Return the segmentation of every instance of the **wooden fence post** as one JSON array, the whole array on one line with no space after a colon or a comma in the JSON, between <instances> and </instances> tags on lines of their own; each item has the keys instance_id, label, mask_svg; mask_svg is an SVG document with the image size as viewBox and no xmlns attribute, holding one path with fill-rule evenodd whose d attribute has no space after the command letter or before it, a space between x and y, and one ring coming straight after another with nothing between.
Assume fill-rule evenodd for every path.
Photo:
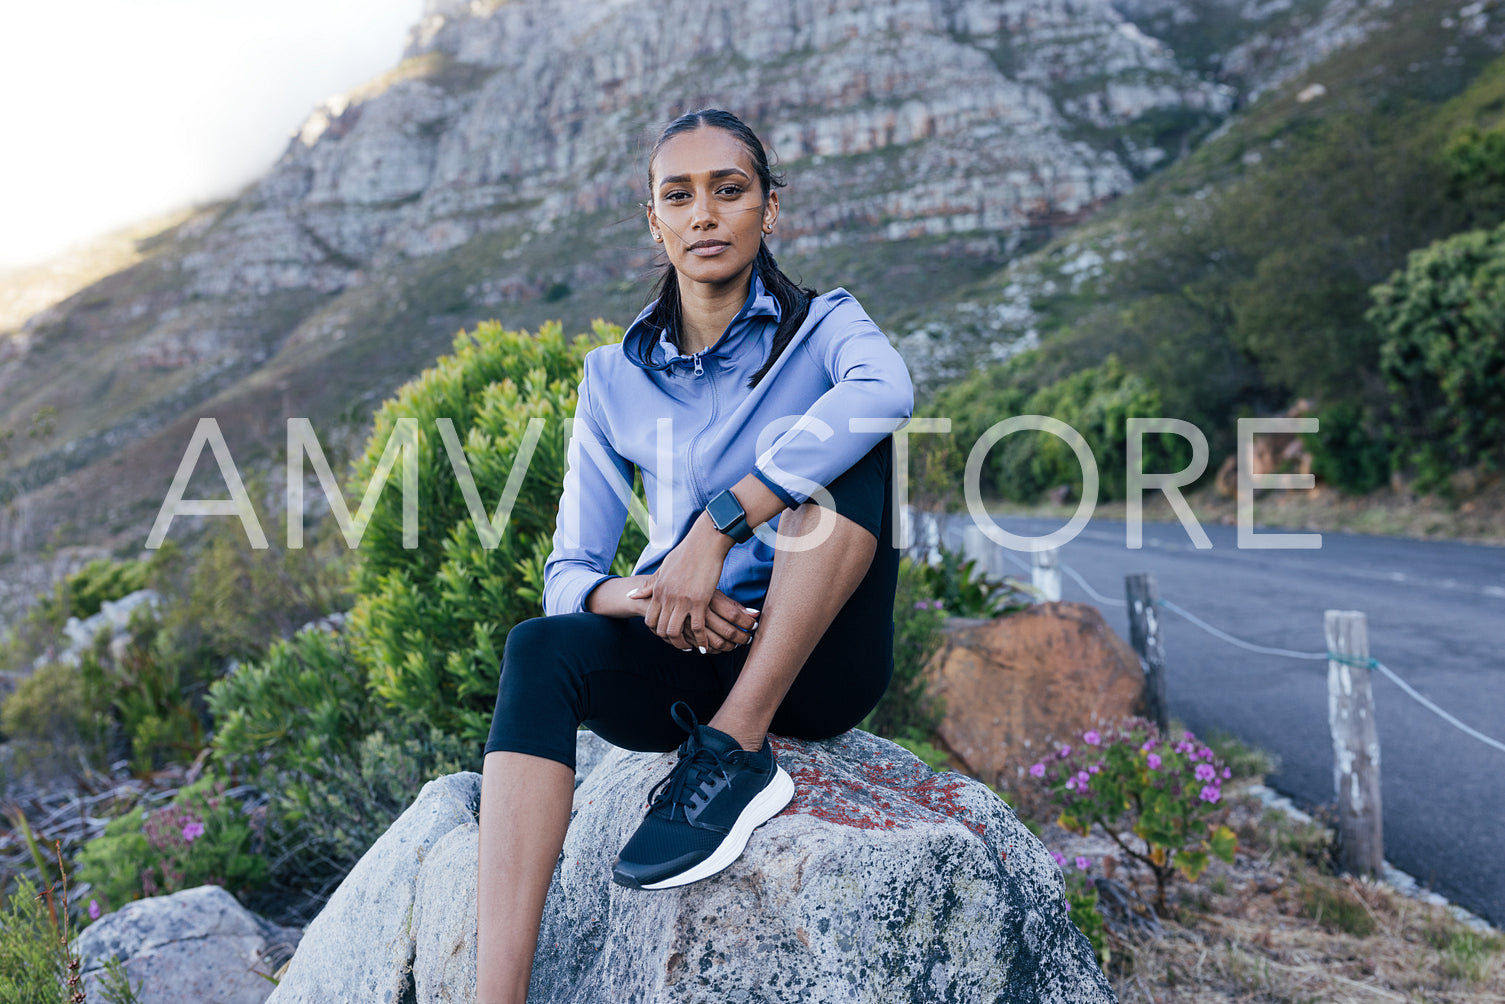
<instances>
[{"instance_id":1,"label":"wooden fence post","mask_svg":"<svg viewBox=\"0 0 1505 1004\"><path fill-rule=\"evenodd\" d=\"M1329 720L1334 752L1334 781L1338 807L1339 863L1345 872L1378 876L1382 872L1383 850L1380 754L1372 698L1366 616L1363 612L1330 610L1325 612L1324 627L1329 658L1328 669Z\"/></svg>"},{"instance_id":2,"label":"wooden fence post","mask_svg":"<svg viewBox=\"0 0 1505 1004\"><path fill-rule=\"evenodd\" d=\"M1148 718L1156 724L1163 735L1169 732L1167 699L1164 673L1165 663L1163 643L1158 614L1158 588L1153 575L1142 573L1126 576L1126 588L1131 644L1139 656L1145 677L1144 694Z\"/></svg>"},{"instance_id":3,"label":"wooden fence post","mask_svg":"<svg viewBox=\"0 0 1505 1004\"><path fill-rule=\"evenodd\" d=\"M1032 552L1032 584L1041 591L1043 602L1055 602L1061 599L1062 591L1061 572L1059 562L1059 551L1053 548L1049 550Z\"/></svg>"}]
</instances>

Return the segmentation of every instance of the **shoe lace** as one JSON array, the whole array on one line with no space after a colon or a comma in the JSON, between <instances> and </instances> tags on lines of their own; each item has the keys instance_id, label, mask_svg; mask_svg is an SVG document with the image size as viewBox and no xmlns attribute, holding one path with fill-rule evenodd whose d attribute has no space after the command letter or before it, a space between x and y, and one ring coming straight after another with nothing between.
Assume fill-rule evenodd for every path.
<instances>
[{"instance_id":1,"label":"shoe lace","mask_svg":"<svg viewBox=\"0 0 1505 1004\"><path fill-rule=\"evenodd\" d=\"M676 721L690 733L679 749L679 758L674 768L650 790L648 798L649 811L673 818L678 807L699 809L705 802L718 777L728 780L725 761L716 751L705 746L700 740L694 715L687 705L678 702L672 712ZM683 706L689 718L688 724L678 711Z\"/></svg>"}]
</instances>

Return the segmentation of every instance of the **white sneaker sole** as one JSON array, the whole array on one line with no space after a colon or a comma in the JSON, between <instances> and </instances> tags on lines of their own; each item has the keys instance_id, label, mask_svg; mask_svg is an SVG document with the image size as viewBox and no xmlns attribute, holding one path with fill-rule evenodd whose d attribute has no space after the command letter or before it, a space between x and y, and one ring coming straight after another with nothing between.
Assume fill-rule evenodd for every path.
<instances>
[{"instance_id":1,"label":"white sneaker sole","mask_svg":"<svg viewBox=\"0 0 1505 1004\"><path fill-rule=\"evenodd\" d=\"M792 779L782 766L776 766L776 774L770 782L745 808L722 842L710 856L679 875L653 883L642 884L641 889L656 890L689 884L713 875L729 866L741 855L754 829L778 814L792 800L795 788Z\"/></svg>"}]
</instances>

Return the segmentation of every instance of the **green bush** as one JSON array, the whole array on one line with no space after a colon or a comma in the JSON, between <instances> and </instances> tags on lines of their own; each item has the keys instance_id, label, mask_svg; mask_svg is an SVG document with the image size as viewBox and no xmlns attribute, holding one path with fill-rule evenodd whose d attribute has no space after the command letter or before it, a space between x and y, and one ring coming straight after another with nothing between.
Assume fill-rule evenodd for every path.
<instances>
[{"instance_id":1,"label":"green bush","mask_svg":"<svg viewBox=\"0 0 1505 1004\"><path fill-rule=\"evenodd\" d=\"M0 708L0 729L7 741L18 742L29 751L39 753L44 749L70 762L76 755L97 753L106 733L108 707L99 694L87 688L83 674L78 668L59 663L50 663L42 666L21 682Z\"/></svg>"},{"instance_id":2,"label":"green bush","mask_svg":"<svg viewBox=\"0 0 1505 1004\"><path fill-rule=\"evenodd\" d=\"M918 563L912 567L920 582L920 591L949 616L973 618L993 618L1027 608L1032 602L1029 593L1013 580L993 578L976 567L976 559L963 557L962 553L940 545L938 563Z\"/></svg>"},{"instance_id":3,"label":"green bush","mask_svg":"<svg viewBox=\"0 0 1505 1004\"><path fill-rule=\"evenodd\" d=\"M217 763L247 779L266 795L264 846L271 884L284 889L307 889L341 877L412 800L425 780L469 767L479 753L478 744L450 737L407 716L384 712L368 691L344 637L322 629L308 629L275 644L262 662L249 664L211 686L209 701L216 725L213 743Z\"/></svg>"},{"instance_id":4,"label":"green bush","mask_svg":"<svg viewBox=\"0 0 1505 1004\"><path fill-rule=\"evenodd\" d=\"M69 951L68 918L58 896L39 891L29 878L23 875L17 878L14 889L7 896L0 890L0 987L0 1000L8 1004L64 1004L74 999L72 995L78 984L79 960Z\"/></svg>"},{"instance_id":5,"label":"green bush","mask_svg":"<svg viewBox=\"0 0 1505 1004\"><path fill-rule=\"evenodd\" d=\"M1206 868L1210 854L1231 863L1238 844L1236 834L1220 821L1226 814L1220 785L1232 775L1212 750L1186 731L1174 744L1144 719L1130 718L1112 729L1085 729L1078 742L1059 746L1056 753L1031 766L1027 772L1060 809L1059 825L1085 837L1096 825L1126 854L1148 867L1156 879L1156 910L1166 912L1165 892L1176 872L1194 883ZM1132 832L1135 843L1125 843L1124 832Z\"/></svg>"},{"instance_id":6,"label":"green bush","mask_svg":"<svg viewBox=\"0 0 1505 1004\"><path fill-rule=\"evenodd\" d=\"M91 885L91 897L104 912L145 896L171 893L211 882L236 893L258 886L266 877L266 860L252 851L253 833L251 821L239 800L225 795L225 780L208 775L176 793L169 804L152 810L141 807L111 821L102 835L84 845L77 858L77 876Z\"/></svg>"},{"instance_id":7,"label":"green bush","mask_svg":"<svg viewBox=\"0 0 1505 1004\"><path fill-rule=\"evenodd\" d=\"M894 670L891 682L879 702L860 726L864 731L918 745L930 740L944 715L944 705L929 692L928 682L922 674L924 667L941 643L941 627L947 615L927 591L925 576L908 555L901 557L895 591L894 622Z\"/></svg>"},{"instance_id":8,"label":"green bush","mask_svg":"<svg viewBox=\"0 0 1505 1004\"><path fill-rule=\"evenodd\" d=\"M566 344L557 323L545 324L536 335L503 329L493 321L455 338L453 355L443 357L381 407L365 453L357 463L351 491L362 495L400 418L416 419L421 529L416 549L403 548L401 495L394 486L383 493L367 526L353 580L357 601L348 625L372 692L389 708L399 709L450 734L480 743L489 730L505 636L515 623L541 613L543 566L550 550L583 356L593 346L583 335ZM435 422L449 418L464 449L482 506L497 506L532 419L542 420L542 431L501 538L488 548L477 531ZM626 576L647 537L629 518L612 570ZM620 330L597 322L597 339L620 338Z\"/></svg>"},{"instance_id":9,"label":"green bush","mask_svg":"<svg viewBox=\"0 0 1505 1004\"><path fill-rule=\"evenodd\" d=\"M1116 355L1109 355L1100 365L1082 368L1041 386L1034 361L1023 355L943 389L923 412L927 415L950 417L957 447L950 474L954 484L961 484L970 451L988 427L1015 415L1042 415L1061 420L1081 434L1093 454L1099 474L1099 498L1122 499L1126 490L1127 418L1165 416L1160 395L1139 376L1126 370ZM1050 433L1022 431L1005 436L991 448L982 468L981 488L1006 498L1031 502L1053 486L1071 485L1079 498L1083 489L1082 468L1071 445ZM1179 436L1152 434L1144 437L1144 471L1171 472L1183 469L1190 462L1190 445Z\"/></svg>"},{"instance_id":10,"label":"green bush","mask_svg":"<svg viewBox=\"0 0 1505 1004\"><path fill-rule=\"evenodd\" d=\"M1498 469L1505 458L1505 224L1494 229L1464 232L1411 253L1406 266L1372 291L1374 303L1367 315L1382 336L1381 369L1394 397L1395 466L1414 468L1420 488L1443 488L1454 471L1478 464L1486 470Z\"/></svg>"},{"instance_id":11,"label":"green bush","mask_svg":"<svg viewBox=\"0 0 1505 1004\"><path fill-rule=\"evenodd\" d=\"M1377 423L1369 419L1363 407L1353 401L1340 401L1318 410L1319 432L1302 435L1312 458L1312 471L1320 484L1330 484L1348 493L1365 494L1383 486L1389 480L1390 448L1381 435L1373 431Z\"/></svg>"},{"instance_id":12,"label":"green bush","mask_svg":"<svg viewBox=\"0 0 1505 1004\"><path fill-rule=\"evenodd\" d=\"M112 602L148 586L151 568L148 561L116 561L108 559L98 559L68 575L54 587L53 594L40 598L36 609L39 617L60 627L70 616L85 619L99 612L105 602Z\"/></svg>"}]
</instances>

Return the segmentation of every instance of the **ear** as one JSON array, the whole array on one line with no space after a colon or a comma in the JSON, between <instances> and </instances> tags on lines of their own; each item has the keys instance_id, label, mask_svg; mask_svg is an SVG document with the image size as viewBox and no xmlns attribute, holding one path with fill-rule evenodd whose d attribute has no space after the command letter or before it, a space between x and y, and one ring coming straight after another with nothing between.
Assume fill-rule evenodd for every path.
<instances>
[{"instance_id":1,"label":"ear","mask_svg":"<svg viewBox=\"0 0 1505 1004\"><path fill-rule=\"evenodd\" d=\"M763 225L765 229L773 226L778 216L779 210L779 200L777 192L770 192L764 206L763 221Z\"/></svg>"},{"instance_id":2,"label":"ear","mask_svg":"<svg viewBox=\"0 0 1505 1004\"><path fill-rule=\"evenodd\" d=\"M645 212L650 231L650 236L657 240L659 236L659 226L657 218L652 208L651 204L645 206Z\"/></svg>"}]
</instances>

